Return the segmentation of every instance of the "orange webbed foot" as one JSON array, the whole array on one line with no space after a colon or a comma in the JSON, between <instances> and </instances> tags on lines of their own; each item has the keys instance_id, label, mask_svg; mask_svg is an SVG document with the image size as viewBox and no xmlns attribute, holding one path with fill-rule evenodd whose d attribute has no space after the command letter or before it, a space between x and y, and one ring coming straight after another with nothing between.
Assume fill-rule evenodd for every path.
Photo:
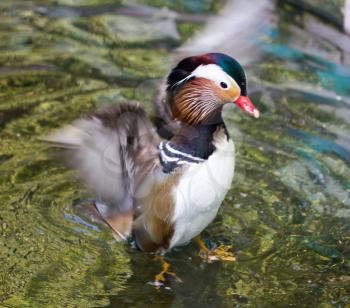
<instances>
[{"instance_id":1,"label":"orange webbed foot","mask_svg":"<svg viewBox=\"0 0 350 308\"><path fill-rule=\"evenodd\" d=\"M215 261L229 261L231 262L236 261L236 257L233 253L229 251L231 248L230 246L222 245L219 246L213 249L208 249L203 240L199 237L198 236L195 240L199 247L199 256L205 261L209 263L211 263Z\"/></svg>"},{"instance_id":2,"label":"orange webbed foot","mask_svg":"<svg viewBox=\"0 0 350 308\"><path fill-rule=\"evenodd\" d=\"M157 288L164 286L164 285L167 280L167 279L169 276L174 278L177 282L182 282L182 280L173 272L169 271L170 267L170 263L166 261L164 257L162 256L156 256L155 259L161 261L162 265L162 271L158 274L155 276L154 281L152 284L153 285Z\"/></svg>"}]
</instances>

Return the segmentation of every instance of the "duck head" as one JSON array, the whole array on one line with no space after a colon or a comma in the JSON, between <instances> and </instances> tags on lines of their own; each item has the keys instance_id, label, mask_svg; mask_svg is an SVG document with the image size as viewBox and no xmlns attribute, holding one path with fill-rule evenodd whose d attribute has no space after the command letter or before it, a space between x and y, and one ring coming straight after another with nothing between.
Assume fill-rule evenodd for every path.
<instances>
[{"instance_id":1,"label":"duck head","mask_svg":"<svg viewBox=\"0 0 350 308\"><path fill-rule=\"evenodd\" d=\"M241 109L257 119L259 116L259 112L255 107L247 95L247 88L245 72L240 64L233 58L224 54L218 53L210 53L202 55L190 57L183 59L171 72L168 77L167 84L167 94L172 113L175 119L187 124L196 126L204 123L218 114L220 115L222 107L226 104L230 103L234 103Z\"/></svg>"}]
</instances>

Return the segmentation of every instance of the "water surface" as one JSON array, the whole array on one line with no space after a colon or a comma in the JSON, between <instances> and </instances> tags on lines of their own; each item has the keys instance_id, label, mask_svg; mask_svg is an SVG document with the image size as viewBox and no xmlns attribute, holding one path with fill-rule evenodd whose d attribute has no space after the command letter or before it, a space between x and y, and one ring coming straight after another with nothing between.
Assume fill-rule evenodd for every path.
<instances>
[{"instance_id":1,"label":"water surface","mask_svg":"<svg viewBox=\"0 0 350 308\"><path fill-rule=\"evenodd\" d=\"M71 203L89 195L76 179L73 172L63 167L39 138L52 130L88 113L102 105L128 100L140 102L150 113L156 86L167 71L173 50L200 29L207 15L217 13L224 3L215 1L141 1L142 6L128 6L115 1L67 1L0 1L0 204L0 303L6 307L149 307L348 307L350 300L350 78L350 69L343 65L345 53L329 41L305 29L305 19L314 17L291 6L279 5L276 28L270 29L263 41L265 53L263 59L250 65L247 69L252 99L263 114L258 122L235 109L225 111L226 122L237 147L237 169L233 185L216 219L202 235L209 241L231 245L237 256L237 262L207 264L202 262L194 244L176 249L167 256L183 283L170 282L165 289L156 290L148 283L159 270L159 264L146 254L138 252L127 245L115 243L108 229L88 222L74 213Z\"/></svg>"}]
</instances>

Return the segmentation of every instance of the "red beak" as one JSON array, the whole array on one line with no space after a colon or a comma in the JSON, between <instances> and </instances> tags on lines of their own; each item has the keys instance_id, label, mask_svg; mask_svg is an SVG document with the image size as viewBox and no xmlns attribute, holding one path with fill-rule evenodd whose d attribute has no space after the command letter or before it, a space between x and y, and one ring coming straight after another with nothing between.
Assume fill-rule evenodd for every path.
<instances>
[{"instance_id":1,"label":"red beak","mask_svg":"<svg viewBox=\"0 0 350 308\"><path fill-rule=\"evenodd\" d=\"M240 96L234 103L241 109L248 113L256 118L259 118L260 114L260 113L255 107L249 98L250 97L244 96Z\"/></svg>"}]
</instances>

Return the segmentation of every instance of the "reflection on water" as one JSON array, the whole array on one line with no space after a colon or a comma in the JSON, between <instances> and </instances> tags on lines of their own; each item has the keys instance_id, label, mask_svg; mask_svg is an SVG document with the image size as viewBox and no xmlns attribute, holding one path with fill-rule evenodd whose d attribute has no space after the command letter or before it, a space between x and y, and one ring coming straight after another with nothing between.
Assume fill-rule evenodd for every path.
<instances>
[{"instance_id":1,"label":"reflection on water","mask_svg":"<svg viewBox=\"0 0 350 308\"><path fill-rule=\"evenodd\" d=\"M212 264L202 263L193 244L173 251L168 256L177 274L185 283L170 283L167 289L156 290L147 283L160 267L149 255L135 251L129 246L115 243L109 231L102 226L94 226L75 214L72 208L73 200L89 197L70 171L59 165L45 145L38 141L40 136L102 105L125 100L140 101L149 112L156 86L169 67L171 51L194 34L208 14L217 12L224 3L215 1L181 1L174 5L172 1L141 1L142 6L121 6L115 1L70 0L42 1L1 1L0 28L0 197L2 208L0 215L0 302L11 307L38 307L50 304L54 306L167 307L199 306L208 307L256 306L343 307L350 301L350 196L350 69L343 65L349 57L338 45L312 32L321 20L292 6L280 5L276 19L276 28L266 32L261 44L265 52L263 60L249 65L248 72L252 97L263 115L257 122L230 108L225 114L230 132L235 139L238 150L238 164L234 184L217 218L204 233L205 237L215 242L225 242L232 245L238 256L236 263ZM165 2L169 9L160 9Z\"/></svg>"}]
</instances>

